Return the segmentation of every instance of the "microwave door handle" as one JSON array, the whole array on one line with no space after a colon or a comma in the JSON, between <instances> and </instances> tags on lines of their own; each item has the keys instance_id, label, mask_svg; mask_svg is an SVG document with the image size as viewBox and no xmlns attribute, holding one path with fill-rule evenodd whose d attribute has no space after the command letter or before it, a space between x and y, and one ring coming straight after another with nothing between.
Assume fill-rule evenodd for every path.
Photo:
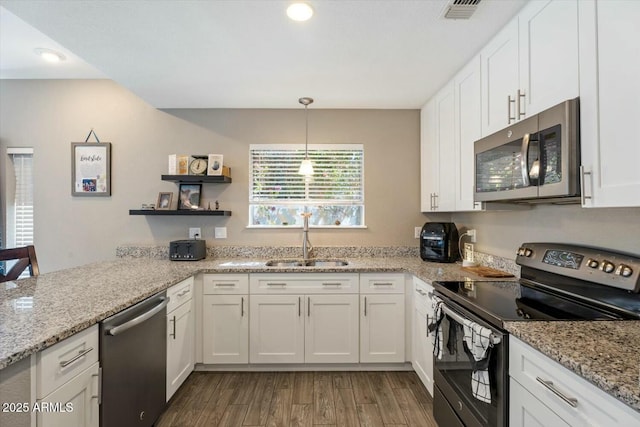
<instances>
[{"instance_id":1,"label":"microwave door handle","mask_svg":"<svg viewBox=\"0 0 640 427\"><path fill-rule=\"evenodd\" d=\"M520 158L521 166L521 170L523 181L524 187L529 187L530 185L528 165L528 156L530 140L530 134L526 133L523 137L522 143L521 154L521 160Z\"/></svg>"}]
</instances>

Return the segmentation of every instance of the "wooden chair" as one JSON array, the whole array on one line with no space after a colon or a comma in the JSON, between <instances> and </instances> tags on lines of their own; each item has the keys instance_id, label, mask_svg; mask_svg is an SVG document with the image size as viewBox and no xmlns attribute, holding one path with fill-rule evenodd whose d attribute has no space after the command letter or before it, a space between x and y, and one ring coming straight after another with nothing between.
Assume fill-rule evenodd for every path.
<instances>
[{"instance_id":1,"label":"wooden chair","mask_svg":"<svg viewBox=\"0 0 640 427\"><path fill-rule=\"evenodd\" d=\"M5 261L18 260L9 271L4 275L0 273L0 282L15 280L21 275L24 270L28 267L31 276L35 276L39 275L39 271L34 245L28 245L30 246L16 248L0 249L0 262Z\"/></svg>"}]
</instances>

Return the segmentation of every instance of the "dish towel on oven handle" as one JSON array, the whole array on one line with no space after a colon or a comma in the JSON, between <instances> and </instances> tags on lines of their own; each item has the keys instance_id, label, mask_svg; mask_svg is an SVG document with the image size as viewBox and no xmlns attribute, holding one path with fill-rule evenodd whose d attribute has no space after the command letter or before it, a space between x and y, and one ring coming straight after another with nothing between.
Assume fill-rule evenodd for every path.
<instances>
[{"instance_id":1,"label":"dish towel on oven handle","mask_svg":"<svg viewBox=\"0 0 640 427\"><path fill-rule=\"evenodd\" d=\"M490 354L490 350L492 346L490 338L491 336L491 330L480 325L472 321L465 319L463 324L465 349L468 353L470 358L473 357L473 366L471 382L473 396L482 402L491 403L491 396L490 383L488 371L488 361Z\"/></svg>"},{"instance_id":2,"label":"dish towel on oven handle","mask_svg":"<svg viewBox=\"0 0 640 427\"><path fill-rule=\"evenodd\" d=\"M441 323L444 317L444 313L441 306L445 303L438 297L433 295L432 299L434 312L433 310L433 314L432 320L431 324L427 319L427 329L429 333L434 332L435 330L434 341L433 355L439 359L442 359L444 339L443 334Z\"/></svg>"}]
</instances>

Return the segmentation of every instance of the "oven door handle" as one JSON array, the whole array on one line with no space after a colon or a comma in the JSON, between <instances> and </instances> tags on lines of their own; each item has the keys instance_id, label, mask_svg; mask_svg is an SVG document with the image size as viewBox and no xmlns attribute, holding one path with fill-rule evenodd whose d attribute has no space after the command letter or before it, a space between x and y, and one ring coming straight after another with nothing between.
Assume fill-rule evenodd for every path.
<instances>
[{"instance_id":1,"label":"oven door handle","mask_svg":"<svg viewBox=\"0 0 640 427\"><path fill-rule=\"evenodd\" d=\"M446 314L462 325L464 325L464 322L468 320L462 316L454 311L444 304L442 306L442 313ZM494 345L500 344L501 338L492 332L489 337L490 343Z\"/></svg>"},{"instance_id":2,"label":"oven door handle","mask_svg":"<svg viewBox=\"0 0 640 427\"><path fill-rule=\"evenodd\" d=\"M146 321L158 313L168 305L170 298L162 297L158 300L161 302L150 310L130 320L125 323L111 328L106 331L107 335L116 336L121 333Z\"/></svg>"}]
</instances>

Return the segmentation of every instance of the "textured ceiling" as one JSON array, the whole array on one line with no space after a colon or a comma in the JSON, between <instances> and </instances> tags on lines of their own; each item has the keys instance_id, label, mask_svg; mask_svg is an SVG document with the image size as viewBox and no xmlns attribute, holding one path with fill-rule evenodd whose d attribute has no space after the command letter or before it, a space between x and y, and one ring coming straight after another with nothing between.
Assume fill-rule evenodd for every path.
<instances>
[{"instance_id":1,"label":"textured ceiling","mask_svg":"<svg viewBox=\"0 0 640 427\"><path fill-rule=\"evenodd\" d=\"M63 67L36 70L35 65L20 62L18 53L26 51L31 55L34 47L47 47L32 34L34 46L28 38L11 36L12 26L1 25L0 77L5 78L111 78L157 108L299 108L297 99L303 95L315 98L314 108L418 108L467 61L524 5L525 0L483 0L471 20L445 20L440 17L447 0L310 0L316 14L306 23L291 22L284 13L289 1L262 0L164 1L59 0L55 1L1 0L0 4L14 15L10 20L19 21L53 43L78 62L76 67L67 66L70 75L64 77Z\"/></svg>"}]
</instances>

